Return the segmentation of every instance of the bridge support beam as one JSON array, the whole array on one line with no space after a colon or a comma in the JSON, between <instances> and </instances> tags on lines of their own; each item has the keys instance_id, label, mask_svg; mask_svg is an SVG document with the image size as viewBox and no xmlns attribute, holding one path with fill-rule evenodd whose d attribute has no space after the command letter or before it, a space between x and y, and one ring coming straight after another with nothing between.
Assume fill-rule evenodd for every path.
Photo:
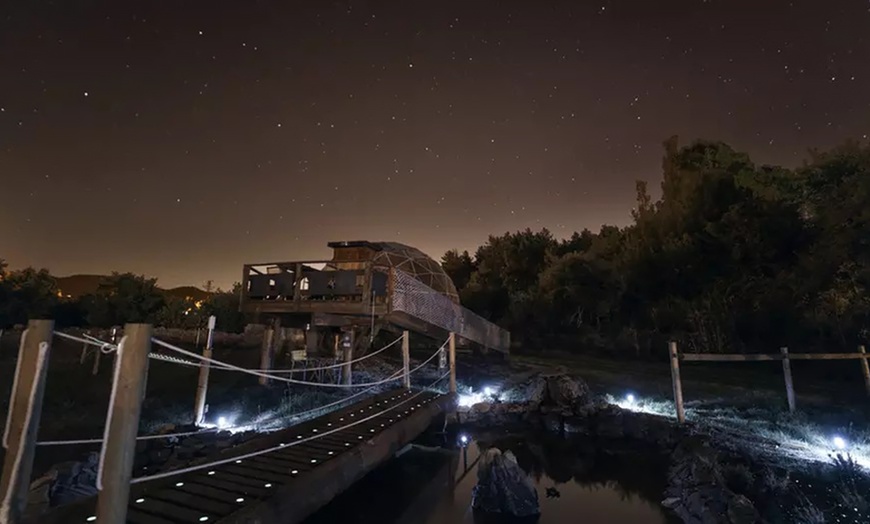
<instances>
[{"instance_id":1,"label":"bridge support beam","mask_svg":"<svg viewBox=\"0 0 870 524\"><path fill-rule=\"evenodd\" d=\"M344 366L341 368L342 372L342 383L345 385L352 385L352 367L354 340L354 329L350 329L343 332L340 343L343 354Z\"/></svg>"},{"instance_id":2,"label":"bridge support beam","mask_svg":"<svg viewBox=\"0 0 870 524\"><path fill-rule=\"evenodd\" d=\"M17 361L10 401L8 418L3 437L3 444L6 450L0 482L0 523L17 524L22 521L27 502L43 399L49 352L52 338L54 322L50 320L30 320L27 329L22 336L22 342Z\"/></svg>"},{"instance_id":3,"label":"bridge support beam","mask_svg":"<svg viewBox=\"0 0 870 524\"><path fill-rule=\"evenodd\" d=\"M264 373L268 373L272 366L272 349L274 334L274 330L273 326L270 326L265 329L261 349L260 367ZM261 376L259 379L259 384L264 386L269 384L269 378Z\"/></svg>"}]
</instances>

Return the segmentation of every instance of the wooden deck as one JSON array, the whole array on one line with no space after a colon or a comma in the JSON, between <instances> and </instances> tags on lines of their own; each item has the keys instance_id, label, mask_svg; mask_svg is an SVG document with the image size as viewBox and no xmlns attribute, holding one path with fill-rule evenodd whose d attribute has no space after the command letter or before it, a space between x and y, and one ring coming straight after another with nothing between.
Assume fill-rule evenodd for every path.
<instances>
[{"instance_id":1,"label":"wooden deck","mask_svg":"<svg viewBox=\"0 0 870 524\"><path fill-rule=\"evenodd\" d=\"M127 521L131 524L234 523L269 523L294 524L300 522L421 434L446 407L452 397L433 392L400 389L367 398L355 404L278 432L272 433L202 461L208 463L278 446L283 448L266 454L171 477L132 485ZM35 521L41 523L71 524L96 521L96 497L56 509ZM296 445L292 443L318 434L324 436ZM349 427L338 429L363 419L369 419Z\"/></svg>"}]
</instances>

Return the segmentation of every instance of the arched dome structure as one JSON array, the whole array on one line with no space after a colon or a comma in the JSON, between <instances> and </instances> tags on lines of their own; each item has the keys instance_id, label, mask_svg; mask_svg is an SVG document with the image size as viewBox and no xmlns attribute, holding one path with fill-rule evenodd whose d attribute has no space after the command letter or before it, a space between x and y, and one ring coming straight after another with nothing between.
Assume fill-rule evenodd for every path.
<instances>
[{"instance_id":1,"label":"arched dome structure","mask_svg":"<svg viewBox=\"0 0 870 524\"><path fill-rule=\"evenodd\" d=\"M439 263L418 249L401 243L388 242L351 241L349 242L332 242L328 245L336 250L337 255L339 249L356 248L367 248L373 251L371 257L374 267L389 269L394 268L412 276L425 285L446 296L455 303L459 305L459 296L452 279L447 275Z\"/></svg>"}]
</instances>

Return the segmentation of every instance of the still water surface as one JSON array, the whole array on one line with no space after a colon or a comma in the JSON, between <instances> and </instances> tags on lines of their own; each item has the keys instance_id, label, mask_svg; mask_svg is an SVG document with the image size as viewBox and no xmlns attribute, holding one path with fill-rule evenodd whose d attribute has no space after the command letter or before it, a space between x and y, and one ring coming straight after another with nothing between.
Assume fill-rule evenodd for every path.
<instances>
[{"instance_id":1,"label":"still water surface","mask_svg":"<svg viewBox=\"0 0 870 524\"><path fill-rule=\"evenodd\" d=\"M542 440L531 435L521 438L507 438L480 444L484 446L494 445L503 451L511 450L515 454L522 469L530 475L537 489L541 512L536 524L601 523L665 524L676 521L667 517L660 505L661 480L656 478L656 470L662 471L659 466L632 453L611 455L594 449L593 445L554 439ZM476 462L480 452L479 444L474 441L469 444L467 451L468 474L463 475L466 454L462 455L457 473L457 482L453 494L442 498L425 524L441 524L476 523L471 510L472 490L477 480Z\"/></svg>"},{"instance_id":2,"label":"still water surface","mask_svg":"<svg viewBox=\"0 0 870 524\"><path fill-rule=\"evenodd\" d=\"M631 448L602 450L592 442L570 441L547 435L524 434L490 437L479 435L471 439L466 448L437 453L418 451L408 453L371 473L304 523L323 524L340 522L346 524L479 524L471 510L472 489L478 480L476 468L480 450L493 446L513 452L521 468L530 475L537 489L542 513L534 524L668 524L680 522L660 507L667 463L643 451ZM512 521L495 519L496 524Z\"/></svg>"}]
</instances>

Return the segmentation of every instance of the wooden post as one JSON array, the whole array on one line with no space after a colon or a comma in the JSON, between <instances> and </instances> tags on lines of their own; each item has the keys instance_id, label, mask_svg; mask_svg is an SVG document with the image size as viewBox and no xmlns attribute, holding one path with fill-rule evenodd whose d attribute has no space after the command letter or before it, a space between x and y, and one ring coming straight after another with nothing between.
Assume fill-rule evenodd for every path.
<instances>
[{"instance_id":1,"label":"wooden post","mask_svg":"<svg viewBox=\"0 0 870 524\"><path fill-rule=\"evenodd\" d=\"M672 383L678 422L683 424L685 421L685 412L683 400L679 361L679 356L677 347L677 343L673 341L669 343L670 363L671 367Z\"/></svg>"},{"instance_id":2,"label":"wooden post","mask_svg":"<svg viewBox=\"0 0 870 524\"><path fill-rule=\"evenodd\" d=\"M94 361L92 367L92 375L96 376L98 374L102 352L102 348L98 346L94 346Z\"/></svg>"},{"instance_id":3,"label":"wooden post","mask_svg":"<svg viewBox=\"0 0 870 524\"><path fill-rule=\"evenodd\" d=\"M209 361L203 360L200 365L200 369L195 400L195 408L194 425L200 425L204 421L210 366ZM208 334L206 344L203 351L203 356L210 359L212 357L213 337L216 321L215 316L210 316L208 322Z\"/></svg>"},{"instance_id":4,"label":"wooden post","mask_svg":"<svg viewBox=\"0 0 870 524\"><path fill-rule=\"evenodd\" d=\"M455 333L451 332L449 336L449 364L450 368L449 389L450 394L457 394L456 373L456 350Z\"/></svg>"},{"instance_id":5,"label":"wooden post","mask_svg":"<svg viewBox=\"0 0 870 524\"><path fill-rule=\"evenodd\" d=\"M81 354L80 357L80 365L84 364L89 346L90 345L86 342L83 343Z\"/></svg>"},{"instance_id":6,"label":"wooden post","mask_svg":"<svg viewBox=\"0 0 870 524\"><path fill-rule=\"evenodd\" d=\"M858 349L862 356L861 361L862 370L864 378L865 384L865 388L867 392L868 396L870 396L870 365L868 365L867 358L862 355L866 355L865 345L860 345Z\"/></svg>"},{"instance_id":7,"label":"wooden post","mask_svg":"<svg viewBox=\"0 0 870 524\"><path fill-rule=\"evenodd\" d=\"M792 376L787 346L780 348L782 356L782 362L788 403L789 411L793 413L795 412L795 401Z\"/></svg>"},{"instance_id":8,"label":"wooden post","mask_svg":"<svg viewBox=\"0 0 870 524\"><path fill-rule=\"evenodd\" d=\"M133 467L141 406L145 394L152 329L149 324L127 324L124 329L124 336L117 351L113 379L113 387L101 453L101 463L98 472L97 487L99 491L97 505L97 524L124 524L126 519L131 476Z\"/></svg>"},{"instance_id":9,"label":"wooden post","mask_svg":"<svg viewBox=\"0 0 870 524\"><path fill-rule=\"evenodd\" d=\"M26 508L42 406L54 322L50 320L30 320L27 329L23 334L17 361L3 441L6 452L0 479L0 521L4 524L17 524L22 521L23 514Z\"/></svg>"},{"instance_id":10,"label":"wooden post","mask_svg":"<svg viewBox=\"0 0 870 524\"><path fill-rule=\"evenodd\" d=\"M274 331L271 326L264 331L264 335L262 343L261 352L260 368L265 372L271 369L271 350ZM269 384L269 378L260 376L259 379L259 384L264 386Z\"/></svg>"},{"instance_id":11,"label":"wooden post","mask_svg":"<svg viewBox=\"0 0 870 524\"><path fill-rule=\"evenodd\" d=\"M352 367L354 339L354 332L352 329L343 333L342 334L342 339L341 344L343 352L343 359L345 364L342 368L342 383L346 385L352 385Z\"/></svg>"},{"instance_id":12,"label":"wooden post","mask_svg":"<svg viewBox=\"0 0 870 524\"><path fill-rule=\"evenodd\" d=\"M403 333L402 347L403 361L403 369L404 373L403 378L403 384L406 389L411 389L410 374L410 366L409 343L409 331L405 330Z\"/></svg>"}]
</instances>

